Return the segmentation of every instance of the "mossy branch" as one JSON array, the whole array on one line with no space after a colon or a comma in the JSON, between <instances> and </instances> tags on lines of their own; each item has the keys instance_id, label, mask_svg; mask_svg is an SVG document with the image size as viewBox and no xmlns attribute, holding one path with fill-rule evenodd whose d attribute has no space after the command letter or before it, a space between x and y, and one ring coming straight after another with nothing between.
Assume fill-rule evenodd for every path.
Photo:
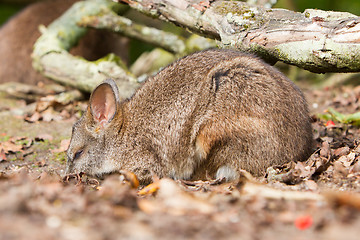
<instances>
[{"instance_id":1,"label":"mossy branch","mask_svg":"<svg viewBox=\"0 0 360 240\"><path fill-rule=\"evenodd\" d=\"M125 66L118 57L111 55L93 62L87 61L79 57L73 56L67 51L76 44L81 37L86 33L87 29L76 25L83 17L96 14L106 9L111 9L119 6L118 4L104 0L93 0L91 1L85 1L76 3L65 13L46 28L42 27L42 35L35 43L32 56L33 60L33 67L44 75L61 84L71 86L86 92L91 92L95 86L103 80L110 77L116 81L120 87L121 91L120 93L122 97L129 97L139 85L135 77L126 70Z\"/></svg>"},{"instance_id":2,"label":"mossy branch","mask_svg":"<svg viewBox=\"0 0 360 240\"><path fill-rule=\"evenodd\" d=\"M112 31L121 34L125 36L143 41L162 48L170 52L178 54L183 54L185 50L185 43L183 38L175 34L167 32L154 28L134 23L133 21L127 18L118 15L114 12L109 9L96 15L85 17L78 23L81 26L86 27L90 27L98 29L104 29Z\"/></svg>"},{"instance_id":3,"label":"mossy branch","mask_svg":"<svg viewBox=\"0 0 360 240\"><path fill-rule=\"evenodd\" d=\"M133 8L145 14L183 27L203 36L219 40L222 48L234 48L255 53L271 62L282 61L310 71L319 73L328 72L356 72L360 70L360 18L349 13L345 13L307 9L304 13L300 13L282 9L269 9L259 6L251 6L245 2L220 0L216 1L201 1L189 0L171 1L149 0L116 0L120 2L126 2Z\"/></svg>"}]
</instances>

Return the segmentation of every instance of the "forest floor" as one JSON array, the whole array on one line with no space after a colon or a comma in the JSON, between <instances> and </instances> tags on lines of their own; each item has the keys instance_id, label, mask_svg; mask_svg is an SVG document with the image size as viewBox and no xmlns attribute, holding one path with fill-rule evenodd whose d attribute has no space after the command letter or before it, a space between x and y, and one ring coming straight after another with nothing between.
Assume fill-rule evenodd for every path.
<instances>
[{"instance_id":1,"label":"forest floor","mask_svg":"<svg viewBox=\"0 0 360 240\"><path fill-rule=\"evenodd\" d=\"M360 88L343 87L334 89L304 90L308 100L313 116L314 137L317 144L315 153L305 162L293 163L268 169L267 174L256 179L244 172L236 183L224 183L217 181L190 182L165 179L155 179L153 184L144 188L138 187L132 173L114 174L101 180L85 176L73 176L63 179L66 156L65 152L71 133L71 127L86 106L86 101L62 105L48 97L31 104L21 99L14 99L2 93L0 99L0 239L74 239L78 240L113 239L312 239L359 239L360 225L360 129L348 123L351 115L341 115L360 111ZM317 115L330 107L336 109L332 113L339 121L320 120Z\"/></svg>"}]
</instances>

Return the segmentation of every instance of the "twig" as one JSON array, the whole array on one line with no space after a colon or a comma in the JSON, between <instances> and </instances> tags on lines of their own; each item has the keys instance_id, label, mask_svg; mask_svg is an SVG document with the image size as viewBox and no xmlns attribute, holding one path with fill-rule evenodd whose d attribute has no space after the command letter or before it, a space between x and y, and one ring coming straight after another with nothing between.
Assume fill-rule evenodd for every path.
<instances>
[{"instance_id":1,"label":"twig","mask_svg":"<svg viewBox=\"0 0 360 240\"><path fill-rule=\"evenodd\" d=\"M143 26L145 25L138 24L127 18L118 15L112 11L108 10L99 13L99 14L83 18L78 24L83 27L90 27L98 29L105 29L110 30L114 32L122 34L125 36L149 43L162 48L170 52L178 54L183 54L185 50L185 42L180 36L167 32L154 28Z\"/></svg>"},{"instance_id":2,"label":"twig","mask_svg":"<svg viewBox=\"0 0 360 240\"><path fill-rule=\"evenodd\" d=\"M306 200L319 201L325 201L325 198L320 194L311 192L297 191L281 190L269 187L265 185L254 183L246 182L248 183L244 184L240 190L242 194L249 196L256 196L263 197L269 199L278 199L291 200L302 201Z\"/></svg>"}]
</instances>

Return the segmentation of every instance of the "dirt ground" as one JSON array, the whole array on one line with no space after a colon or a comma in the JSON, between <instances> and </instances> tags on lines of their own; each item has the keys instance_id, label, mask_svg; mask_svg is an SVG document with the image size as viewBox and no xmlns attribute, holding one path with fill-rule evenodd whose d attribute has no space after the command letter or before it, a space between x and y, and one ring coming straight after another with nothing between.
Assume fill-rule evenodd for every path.
<instances>
[{"instance_id":1,"label":"dirt ground","mask_svg":"<svg viewBox=\"0 0 360 240\"><path fill-rule=\"evenodd\" d=\"M220 181L188 182L154 178L154 183L146 187L142 186L138 187L133 175L128 172L112 175L100 180L85 176L73 176L63 179L66 156L64 152L69 142L71 127L86 106L86 101L63 105L50 98L34 101L11 98L5 94L0 95L0 240L25 239L74 239L78 240L117 239L296 239L359 239L360 227L360 129L349 123L349 114L359 111L360 87L332 88L305 91L313 117L314 138L317 144L315 153L305 162L293 163L268 169L267 174L259 178L252 178L245 171L237 182L224 183ZM330 107L336 111L331 111L333 119L319 118L317 114L322 114Z\"/></svg>"}]
</instances>

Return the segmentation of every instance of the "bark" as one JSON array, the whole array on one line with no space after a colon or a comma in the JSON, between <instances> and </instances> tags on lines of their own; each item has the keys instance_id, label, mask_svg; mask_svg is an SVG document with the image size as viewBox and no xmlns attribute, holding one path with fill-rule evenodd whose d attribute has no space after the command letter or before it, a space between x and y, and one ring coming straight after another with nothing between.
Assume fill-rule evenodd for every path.
<instances>
[{"instance_id":1,"label":"bark","mask_svg":"<svg viewBox=\"0 0 360 240\"><path fill-rule=\"evenodd\" d=\"M167 21L188 29L198 34L219 40L221 47L226 48L233 48L254 53L273 63L277 61L282 61L316 73L331 72L355 72L360 70L360 17L348 13L314 10L309 9L302 13L281 9L269 9L259 6L252 6L243 2L218 0L217 1L173 0L162 1L158 0L117 0L121 2L126 2L133 8L143 13L162 20Z\"/></svg>"}]
</instances>

